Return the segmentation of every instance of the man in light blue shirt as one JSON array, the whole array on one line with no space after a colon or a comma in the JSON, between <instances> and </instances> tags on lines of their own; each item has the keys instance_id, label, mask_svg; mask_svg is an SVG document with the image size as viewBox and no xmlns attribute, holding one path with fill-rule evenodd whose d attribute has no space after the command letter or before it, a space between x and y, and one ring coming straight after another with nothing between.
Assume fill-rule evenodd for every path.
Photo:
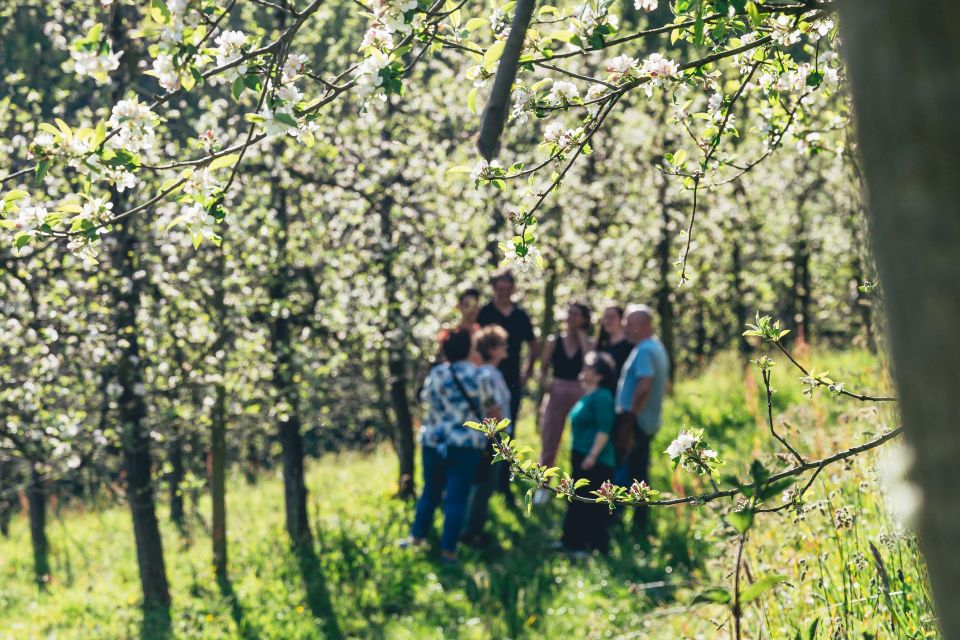
<instances>
[{"instance_id":1,"label":"man in light blue shirt","mask_svg":"<svg viewBox=\"0 0 960 640\"><path fill-rule=\"evenodd\" d=\"M660 428L663 401L670 375L670 364L667 351L655 333L653 311L647 305L632 305L627 309L625 331L628 339L636 345L625 363L618 385L616 399L618 412L628 412L634 414L637 430L634 447L627 459L631 479L649 481L648 474L650 455L650 441ZM647 524L647 508L635 508L634 527L639 534L645 532Z\"/></svg>"}]
</instances>

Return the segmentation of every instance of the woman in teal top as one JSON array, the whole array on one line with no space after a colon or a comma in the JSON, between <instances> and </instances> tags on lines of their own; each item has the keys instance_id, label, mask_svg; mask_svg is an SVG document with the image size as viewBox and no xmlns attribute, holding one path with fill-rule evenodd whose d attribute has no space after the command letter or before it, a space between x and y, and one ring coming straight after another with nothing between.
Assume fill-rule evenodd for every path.
<instances>
[{"instance_id":1,"label":"woman in teal top","mask_svg":"<svg viewBox=\"0 0 960 640\"><path fill-rule=\"evenodd\" d=\"M611 478L615 464L615 454L610 438L615 416L615 404L612 390L617 383L615 365L609 354L592 352L584 358L584 366L579 378L585 394L575 405L570 414L573 437L572 450L573 479L586 478L590 484L580 489L578 494L590 497L589 492L598 489L603 482ZM609 511L605 505L574 502L569 503L564 523L562 545L568 551L581 554L592 548L606 554L609 545L607 529L610 521Z\"/></svg>"}]
</instances>

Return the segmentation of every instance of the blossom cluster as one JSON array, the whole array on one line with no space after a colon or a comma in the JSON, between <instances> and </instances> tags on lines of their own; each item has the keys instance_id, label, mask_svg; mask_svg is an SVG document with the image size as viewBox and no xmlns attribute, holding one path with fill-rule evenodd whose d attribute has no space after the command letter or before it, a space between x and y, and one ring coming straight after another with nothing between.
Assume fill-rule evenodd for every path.
<instances>
[{"instance_id":1,"label":"blossom cluster","mask_svg":"<svg viewBox=\"0 0 960 640\"><path fill-rule=\"evenodd\" d=\"M719 463L718 455L716 451L708 448L703 439L703 431L699 429L684 429L679 432L678 437L673 440L665 451L674 462L675 466L680 466L690 471L700 474L710 473Z\"/></svg>"}]
</instances>

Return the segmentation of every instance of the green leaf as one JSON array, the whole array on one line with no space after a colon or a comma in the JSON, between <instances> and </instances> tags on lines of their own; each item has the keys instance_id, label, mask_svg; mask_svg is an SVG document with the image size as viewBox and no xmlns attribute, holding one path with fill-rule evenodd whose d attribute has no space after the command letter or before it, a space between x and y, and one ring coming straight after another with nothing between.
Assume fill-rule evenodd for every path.
<instances>
[{"instance_id":1,"label":"green leaf","mask_svg":"<svg viewBox=\"0 0 960 640\"><path fill-rule=\"evenodd\" d=\"M704 40L704 29L703 8L701 4L697 9L696 15L696 19L694 27L694 43L698 46L703 46Z\"/></svg>"},{"instance_id":2,"label":"green leaf","mask_svg":"<svg viewBox=\"0 0 960 640\"><path fill-rule=\"evenodd\" d=\"M243 77L237 77L233 82L231 90L231 94L235 100L239 100L239 99L243 92L245 87L245 83Z\"/></svg>"},{"instance_id":3,"label":"green leaf","mask_svg":"<svg viewBox=\"0 0 960 640\"><path fill-rule=\"evenodd\" d=\"M477 86L471 89L468 95L467 101L469 109L472 113L476 114L476 105L478 90Z\"/></svg>"},{"instance_id":4,"label":"green leaf","mask_svg":"<svg viewBox=\"0 0 960 640\"><path fill-rule=\"evenodd\" d=\"M18 250L30 242L30 238L29 234L25 233L21 233L16 236L14 244Z\"/></svg>"},{"instance_id":5,"label":"green leaf","mask_svg":"<svg viewBox=\"0 0 960 640\"><path fill-rule=\"evenodd\" d=\"M295 128L298 127L298 123L296 119L292 116L286 113L281 112L274 113L274 120Z\"/></svg>"},{"instance_id":6,"label":"green leaf","mask_svg":"<svg viewBox=\"0 0 960 640\"><path fill-rule=\"evenodd\" d=\"M499 60L502 55L506 42L504 39L495 43L488 48L484 54L483 59L483 66L489 66Z\"/></svg>"},{"instance_id":7,"label":"green leaf","mask_svg":"<svg viewBox=\"0 0 960 640\"><path fill-rule=\"evenodd\" d=\"M738 533L742 534L749 530L753 525L755 513L753 509L747 509L731 513L727 516L727 520L730 524Z\"/></svg>"},{"instance_id":8,"label":"green leaf","mask_svg":"<svg viewBox=\"0 0 960 640\"><path fill-rule=\"evenodd\" d=\"M746 603L753 601L772 588L788 581L788 577L781 575L769 575L761 578L754 583L740 594L740 603Z\"/></svg>"},{"instance_id":9,"label":"green leaf","mask_svg":"<svg viewBox=\"0 0 960 640\"><path fill-rule=\"evenodd\" d=\"M51 160L45 159L39 161L36 167L35 172L35 183L38 185L42 183L46 174L52 163Z\"/></svg>"},{"instance_id":10,"label":"green leaf","mask_svg":"<svg viewBox=\"0 0 960 640\"><path fill-rule=\"evenodd\" d=\"M751 0L746 5L746 12L750 17L752 22L755 27L759 27L762 25L763 19L759 12L759 11L755 2Z\"/></svg>"},{"instance_id":11,"label":"green leaf","mask_svg":"<svg viewBox=\"0 0 960 640\"><path fill-rule=\"evenodd\" d=\"M691 604L709 603L725 605L731 602L732 598L730 593L725 589L721 587L715 587L706 590L696 595L691 602Z\"/></svg>"},{"instance_id":12,"label":"green leaf","mask_svg":"<svg viewBox=\"0 0 960 640\"><path fill-rule=\"evenodd\" d=\"M483 18L473 18L468 20L464 26L465 30L472 32L477 30L489 24L488 20Z\"/></svg>"},{"instance_id":13,"label":"green leaf","mask_svg":"<svg viewBox=\"0 0 960 640\"><path fill-rule=\"evenodd\" d=\"M239 154L234 153L215 158L207 167L210 171L234 165L240 158Z\"/></svg>"}]
</instances>

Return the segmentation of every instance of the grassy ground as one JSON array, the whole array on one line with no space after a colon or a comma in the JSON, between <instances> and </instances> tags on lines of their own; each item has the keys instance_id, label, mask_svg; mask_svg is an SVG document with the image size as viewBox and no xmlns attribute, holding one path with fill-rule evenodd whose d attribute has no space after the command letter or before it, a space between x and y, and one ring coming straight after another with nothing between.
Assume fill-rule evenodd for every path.
<instances>
[{"instance_id":1,"label":"grassy ground","mask_svg":"<svg viewBox=\"0 0 960 640\"><path fill-rule=\"evenodd\" d=\"M174 599L170 627L175 638L515 638L539 636L562 638L729 638L729 612L720 605L690 605L694 595L712 585L730 585L735 540L719 513L730 505L659 510L654 515L656 534L650 544L639 543L618 527L611 555L574 562L541 549L559 534L562 504L536 508L530 517L510 510L494 498L493 522L503 549L482 553L466 550L461 568L441 568L432 552L401 551L392 543L407 533L413 506L390 498L395 486L395 461L387 449L371 456L334 455L310 463L311 518L317 541L314 554L299 558L289 551L282 525L283 499L279 479L266 477L254 487L235 477L228 496L231 583L219 585L212 574L205 500L183 533L162 518L167 567ZM886 517L871 456L823 473L808 495L808 510L801 518L789 513L766 515L751 533L744 552L751 579L772 573L785 575L790 583L768 593L745 611L745 638L791 638L818 620L817 638L917 638L934 636L923 566L912 538ZM134 638L154 635L139 610L137 573L129 515L125 507L106 504L56 509L50 524L52 579L45 593L34 587L27 524L19 518L9 539L0 540L0 638ZM699 426L726 462L724 472L743 474L756 456L770 460L775 450L764 421L765 399L754 374L735 359L716 362L697 379L680 382L667 409L666 425L654 444L654 486L677 493L704 490L694 477L672 471L662 452L681 425ZM777 413L787 420L781 429L811 458L864 440L893 418L854 401L817 396L812 402L801 398L798 377L781 365L775 372ZM884 380L874 359L861 352L819 357L814 364L851 387L880 391ZM520 440L532 441L532 424L520 424Z\"/></svg>"}]
</instances>

